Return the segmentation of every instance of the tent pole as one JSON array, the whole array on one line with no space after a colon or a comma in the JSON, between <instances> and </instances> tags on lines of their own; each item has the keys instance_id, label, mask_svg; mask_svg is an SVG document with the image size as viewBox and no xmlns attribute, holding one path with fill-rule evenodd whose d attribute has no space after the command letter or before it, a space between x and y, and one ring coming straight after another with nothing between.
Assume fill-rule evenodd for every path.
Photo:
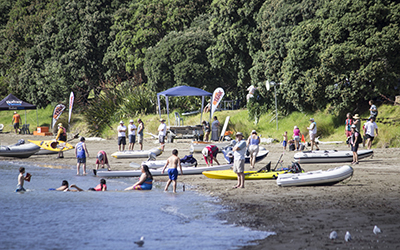
<instances>
[{"instance_id":1,"label":"tent pole","mask_svg":"<svg viewBox=\"0 0 400 250\"><path fill-rule=\"evenodd\" d=\"M170 126L169 111L169 99L167 95L166 98L166 102L167 110L167 114L168 126Z\"/></svg>"},{"instance_id":2,"label":"tent pole","mask_svg":"<svg viewBox=\"0 0 400 250\"><path fill-rule=\"evenodd\" d=\"M25 124L27 124L27 112L25 108Z\"/></svg>"},{"instance_id":3,"label":"tent pole","mask_svg":"<svg viewBox=\"0 0 400 250\"><path fill-rule=\"evenodd\" d=\"M38 122L38 108L36 106L36 110L37 120L37 127L39 127Z\"/></svg>"},{"instance_id":4,"label":"tent pole","mask_svg":"<svg viewBox=\"0 0 400 250\"><path fill-rule=\"evenodd\" d=\"M204 100L204 96L202 96L201 112L200 123L201 125L202 123L202 118L203 112Z\"/></svg>"}]
</instances>

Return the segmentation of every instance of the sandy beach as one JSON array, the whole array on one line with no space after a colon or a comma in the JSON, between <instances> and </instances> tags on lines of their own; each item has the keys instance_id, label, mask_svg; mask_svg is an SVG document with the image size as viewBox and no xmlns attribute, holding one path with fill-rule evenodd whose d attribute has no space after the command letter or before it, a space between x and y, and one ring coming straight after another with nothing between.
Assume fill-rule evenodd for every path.
<instances>
[{"instance_id":1,"label":"sandy beach","mask_svg":"<svg viewBox=\"0 0 400 250\"><path fill-rule=\"evenodd\" d=\"M353 165L354 175L348 183L340 183L332 186L312 187L292 187L286 188L278 187L275 180L245 181L245 189L231 189L236 184L236 180L221 180L209 179L202 175L184 175L177 180L186 184L186 189L196 190L219 198L221 203L230 208L230 213L220 214L220 218L234 224L247 226L254 229L273 231L277 234L259 241L256 246L243 247L246 249L400 249L400 240L396 237L400 229L400 184L399 180L400 164L400 148L374 148L374 157L361 160L359 165ZM68 167L77 165L73 150L64 153L64 159L57 159L55 155L32 156L26 159L8 158L0 157L0 161L22 161L42 165L58 167ZM88 170L90 175L95 165L95 156L99 150L104 150L110 155L118 149L116 138L111 140L99 140L95 138L87 138L86 142L90 156L88 160ZM270 152L266 159L256 164L256 171L271 161L273 168L283 151L283 166L289 165L293 159L294 152L284 151L280 144L264 144ZM175 140L174 143L167 144L164 153L156 159L161 160L166 159L174 148L178 149L180 158L189 153L190 140ZM8 145L16 143L18 139L47 140L55 138L27 135L17 135L11 134L0 134L0 145ZM132 170L128 163L135 162L139 164L146 159L117 159L109 157L112 170ZM345 164L302 164L304 171L324 170ZM349 150L345 144L324 144L319 146L323 150L333 149L342 150ZM145 138L144 149L149 149L159 145L153 138ZM378 225L384 232L375 236L372 232L374 225ZM338 237L335 241L329 240L329 233L334 230L338 232ZM345 243L344 236L347 230L351 233L353 240ZM200 154L194 154L200 165L205 164ZM155 181L167 182L167 177L156 177ZM76 139L70 142L74 145L79 141ZM223 162L222 155L218 155L218 159ZM137 143L134 149L139 149Z\"/></svg>"}]
</instances>

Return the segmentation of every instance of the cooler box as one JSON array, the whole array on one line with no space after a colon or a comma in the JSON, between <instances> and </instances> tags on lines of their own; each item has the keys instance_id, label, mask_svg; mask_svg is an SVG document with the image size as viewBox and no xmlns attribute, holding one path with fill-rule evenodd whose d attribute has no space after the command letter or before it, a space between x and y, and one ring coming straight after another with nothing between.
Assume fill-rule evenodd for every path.
<instances>
[{"instance_id":1,"label":"cooler box","mask_svg":"<svg viewBox=\"0 0 400 250\"><path fill-rule=\"evenodd\" d=\"M48 136L53 135L53 133L49 132L49 127L37 127L37 131L35 131L34 130L33 135Z\"/></svg>"}]
</instances>

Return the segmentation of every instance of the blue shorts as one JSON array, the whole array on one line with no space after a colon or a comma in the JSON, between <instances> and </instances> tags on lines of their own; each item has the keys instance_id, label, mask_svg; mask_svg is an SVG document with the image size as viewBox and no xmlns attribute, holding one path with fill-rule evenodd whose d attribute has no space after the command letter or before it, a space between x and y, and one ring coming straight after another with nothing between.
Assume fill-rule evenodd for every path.
<instances>
[{"instance_id":1,"label":"blue shorts","mask_svg":"<svg viewBox=\"0 0 400 250\"><path fill-rule=\"evenodd\" d=\"M77 163L86 163L86 158L77 158Z\"/></svg>"},{"instance_id":2,"label":"blue shorts","mask_svg":"<svg viewBox=\"0 0 400 250\"><path fill-rule=\"evenodd\" d=\"M283 141L283 147L286 147L287 145L287 141Z\"/></svg>"},{"instance_id":3,"label":"blue shorts","mask_svg":"<svg viewBox=\"0 0 400 250\"><path fill-rule=\"evenodd\" d=\"M178 176L178 170L175 168L171 168L173 169L168 169L168 175L170 180L177 180Z\"/></svg>"},{"instance_id":4,"label":"blue shorts","mask_svg":"<svg viewBox=\"0 0 400 250\"><path fill-rule=\"evenodd\" d=\"M129 135L129 143L135 143L136 141L136 135Z\"/></svg>"}]
</instances>

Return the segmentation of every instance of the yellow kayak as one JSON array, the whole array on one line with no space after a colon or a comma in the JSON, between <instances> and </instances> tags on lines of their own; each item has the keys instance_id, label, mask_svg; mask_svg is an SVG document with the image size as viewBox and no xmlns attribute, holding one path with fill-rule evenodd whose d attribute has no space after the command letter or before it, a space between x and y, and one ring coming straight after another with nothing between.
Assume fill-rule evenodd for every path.
<instances>
[{"instance_id":1,"label":"yellow kayak","mask_svg":"<svg viewBox=\"0 0 400 250\"><path fill-rule=\"evenodd\" d=\"M259 171L261 172L255 171L245 171L245 178L246 180L265 179L275 179L277 178L279 174L283 174L287 172L288 171ZM234 170L222 170L220 171L203 171L202 174L209 178L216 179L237 179L237 174L232 171Z\"/></svg>"},{"instance_id":2,"label":"yellow kayak","mask_svg":"<svg viewBox=\"0 0 400 250\"><path fill-rule=\"evenodd\" d=\"M32 143L33 143L42 148L46 150L57 152L63 151L67 151L75 148L74 147L74 146L66 142L50 140L37 141L33 140L27 140Z\"/></svg>"}]
</instances>

